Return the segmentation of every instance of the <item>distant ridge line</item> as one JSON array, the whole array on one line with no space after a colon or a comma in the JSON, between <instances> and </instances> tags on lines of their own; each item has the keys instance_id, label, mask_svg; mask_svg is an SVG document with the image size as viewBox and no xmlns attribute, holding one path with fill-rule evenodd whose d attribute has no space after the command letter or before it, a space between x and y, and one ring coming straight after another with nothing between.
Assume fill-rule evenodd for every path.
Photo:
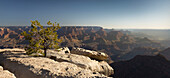
<instances>
[{"instance_id":1,"label":"distant ridge line","mask_svg":"<svg viewBox=\"0 0 170 78\"><path fill-rule=\"evenodd\" d=\"M91 27L90 25L88 26L61 26L64 27ZM1 27L12 27L10 26L0 26ZM100 27L102 26L91 26L93 27ZM15 25L14 27L16 27ZM18 26L17 25L17 27L18 27ZM19 25L19 27L20 27L20 26Z\"/></svg>"}]
</instances>

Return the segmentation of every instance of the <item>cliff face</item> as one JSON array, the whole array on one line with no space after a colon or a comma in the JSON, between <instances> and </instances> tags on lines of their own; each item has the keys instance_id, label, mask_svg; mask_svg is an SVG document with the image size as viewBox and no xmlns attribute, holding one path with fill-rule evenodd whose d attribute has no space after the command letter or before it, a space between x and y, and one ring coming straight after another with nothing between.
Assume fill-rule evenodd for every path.
<instances>
[{"instance_id":1,"label":"cliff face","mask_svg":"<svg viewBox=\"0 0 170 78\"><path fill-rule=\"evenodd\" d=\"M123 34L122 32L113 30L108 32L106 32L103 28L99 27L98 28L88 27L62 27L61 30L58 31L58 33L63 40L63 43L62 41L61 46L76 47L81 47L87 49L99 51L102 51L108 54L112 59L113 60L117 61L121 55L127 53L125 52L130 52L132 50L137 47L142 47L144 46L149 47L153 47L158 48L162 47L161 44L148 39L149 38L134 38L130 36L127 34ZM140 52L142 53L140 54L146 54L144 53ZM132 58L134 57L129 57Z\"/></svg>"},{"instance_id":2,"label":"cliff face","mask_svg":"<svg viewBox=\"0 0 170 78\"><path fill-rule=\"evenodd\" d=\"M130 50L130 48L128 44L124 43L126 44L122 43L126 41L132 43L133 41L131 40L134 40L127 35L125 35L119 31L112 31L108 33L102 28L100 27L96 28L90 27L86 28L88 27L62 27L58 32L58 33L60 37L61 39L62 37L63 43L62 41L61 46L66 47L64 46L73 47L80 47L91 50L101 51L106 53L110 55L111 56L116 56L125 50Z\"/></svg>"},{"instance_id":3,"label":"cliff face","mask_svg":"<svg viewBox=\"0 0 170 78\"><path fill-rule=\"evenodd\" d=\"M19 33L22 31L20 30L19 29L19 28L15 30L9 29L11 28L3 27L1 28L0 29L0 47L3 48L11 48L18 47L21 45L16 45L21 41L23 41L23 35L22 37Z\"/></svg>"},{"instance_id":4,"label":"cliff face","mask_svg":"<svg viewBox=\"0 0 170 78\"><path fill-rule=\"evenodd\" d=\"M169 71L170 67L170 61L166 60L164 56L161 55L153 56L139 55L137 56L132 59L127 61L123 61L112 63L111 65L115 70L115 75L114 73L113 77L118 78L170 78L170 69Z\"/></svg>"}]
</instances>

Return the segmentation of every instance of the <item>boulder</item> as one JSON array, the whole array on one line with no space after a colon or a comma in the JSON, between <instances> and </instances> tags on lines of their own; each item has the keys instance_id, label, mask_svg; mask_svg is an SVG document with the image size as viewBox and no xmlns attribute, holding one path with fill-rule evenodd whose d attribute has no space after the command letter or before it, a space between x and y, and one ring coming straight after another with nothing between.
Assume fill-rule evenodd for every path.
<instances>
[{"instance_id":1,"label":"boulder","mask_svg":"<svg viewBox=\"0 0 170 78\"><path fill-rule=\"evenodd\" d=\"M77 58L78 56L79 55L71 55L71 57L72 58L67 58L63 55L63 58L66 58L66 60L68 60L70 59L70 63L69 61L65 61L59 62L61 61L55 61L48 58L40 57L33 57L25 55L25 50L24 52L20 51L14 52L16 51L9 50L7 51L0 52L0 64L4 66L4 68L9 70L14 73L17 78L59 78L70 78L81 77L85 78L92 77L106 77L106 76L98 72L97 73L98 69L96 69L96 72L94 67L91 68L92 70L91 70L87 68L85 70L85 66L84 69L82 64L82 66L77 64L72 63L72 62L79 63L81 61L83 65L83 62L93 66L99 67L101 71L102 68L98 65L93 64L93 63L97 63L100 64L96 61L91 63L86 62L86 61L91 59L84 56L78 58ZM66 53L66 56L69 57L69 53ZM86 58L86 59L80 60L78 60L78 59L82 59L80 58ZM60 57L59 55L56 57ZM74 57L72 56L77 56L77 57ZM105 64L103 63L101 64L103 65ZM75 60L76 58L77 60ZM94 71L92 71L93 69ZM62 53L61 54L62 56Z\"/></svg>"},{"instance_id":2,"label":"boulder","mask_svg":"<svg viewBox=\"0 0 170 78\"><path fill-rule=\"evenodd\" d=\"M13 74L7 70L3 70L3 68L4 67L0 66L0 78L16 78L14 74Z\"/></svg>"},{"instance_id":3,"label":"boulder","mask_svg":"<svg viewBox=\"0 0 170 78\"><path fill-rule=\"evenodd\" d=\"M0 66L0 71L4 69L2 68L4 67Z\"/></svg>"},{"instance_id":4,"label":"boulder","mask_svg":"<svg viewBox=\"0 0 170 78\"><path fill-rule=\"evenodd\" d=\"M107 60L108 59L108 55L102 52L99 52L88 50L81 48L77 48L73 47L71 51L72 54L75 54L87 56L94 59L99 60Z\"/></svg>"},{"instance_id":5,"label":"boulder","mask_svg":"<svg viewBox=\"0 0 170 78\"><path fill-rule=\"evenodd\" d=\"M109 66L109 65L108 63L104 61L100 61L100 62L95 60L91 60L89 57L81 55L73 54L65 54L57 52L51 51L50 53L50 50L47 54L47 58L48 57L55 60L55 61L62 62L67 62L77 65L78 67L82 67L81 68L90 70L94 72L98 72L107 76L108 76L114 73L113 68Z\"/></svg>"}]
</instances>

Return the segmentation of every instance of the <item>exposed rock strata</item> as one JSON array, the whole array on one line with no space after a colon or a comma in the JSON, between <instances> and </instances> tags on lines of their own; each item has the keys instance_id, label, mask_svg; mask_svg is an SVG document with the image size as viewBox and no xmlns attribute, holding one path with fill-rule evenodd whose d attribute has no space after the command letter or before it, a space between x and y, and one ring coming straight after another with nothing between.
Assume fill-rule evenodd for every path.
<instances>
[{"instance_id":1,"label":"exposed rock strata","mask_svg":"<svg viewBox=\"0 0 170 78\"><path fill-rule=\"evenodd\" d=\"M108 54L109 56L112 60L117 61L119 60L119 57L135 48L136 47L143 47L143 46L159 48L162 47L161 44L148 39L149 38L139 38L133 37L127 34L123 33L121 32L123 31L109 30L103 29L102 27L86 26L65 26L60 28L57 32L58 36L62 39L62 44L61 42L60 46L65 47L65 46L70 47L81 47L86 49L104 52ZM28 32L31 28L31 26L16 26L18 27L12 26L13 27L8 26L10 27L0 27L0 48L13 48L15 47L22 48L30 43L29 42L23 39L25 38L21 35L20 34L21 32L26 31Z\"/></svg>"}]
</instances>

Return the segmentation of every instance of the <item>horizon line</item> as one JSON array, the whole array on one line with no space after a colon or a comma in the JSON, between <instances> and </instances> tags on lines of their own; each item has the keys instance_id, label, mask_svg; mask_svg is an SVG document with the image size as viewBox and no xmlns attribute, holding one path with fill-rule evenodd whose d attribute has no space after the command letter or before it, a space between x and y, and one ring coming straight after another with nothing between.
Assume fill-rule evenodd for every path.
<instances>
[{"instance_id":1,"label":"horizon line","mask_svg":"<svg viewBox=\"0 0 170 78\"><path fill-rule=\"evenodd\" d=\"M66 26L71 27L78 27L82 26L83 27L102 27L104 29L112 29L123 30L121 29L126 30L141 30L141 29L145 30L143 29L148 30L170 30L170 28L165 29L167 28L109 28L97 25L69 25L71 26L67 25L64 25L60 27L68 27ZM7 26L0 26L1 27L12 27L12 24L11 26L9 25ZM15 26L17 27L22 26L20 25ZM24 26L25 26L27 25L22 25ZM47 26L46 24L45 26ZM13 27L15 27L14 25Z\"/></svg>"}]
</instances>

